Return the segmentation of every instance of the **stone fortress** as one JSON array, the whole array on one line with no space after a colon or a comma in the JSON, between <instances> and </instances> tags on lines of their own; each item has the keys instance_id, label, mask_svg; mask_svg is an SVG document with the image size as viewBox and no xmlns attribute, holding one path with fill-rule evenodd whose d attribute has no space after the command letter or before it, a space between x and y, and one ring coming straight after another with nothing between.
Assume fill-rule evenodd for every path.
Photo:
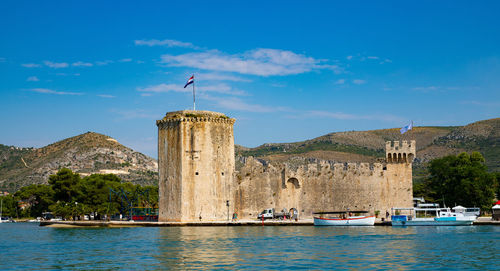
<instances>
[{"instance_id":1,"label":"stone fortress","mask_svg":"<svg viewBox=\"0 0 500 271\"><path fill-rule=\"evenodd\" d=\"M373 214L378 210L382 216L393 207L412 207L412 163L416 153L415 141L402 141L386 142L386 154L385 161L380 163L334 163L330 161L320 161L299 166L283 163L269 163L250 157L245 160L243 166L236 172L235 165L233 126L236 120L227 117L223 114L209 111L197 111L186 110L167 113L163 119L157 121L158 134L159 190L159 222L227 221L235 212L239 219L255 219L259 212L267 208L298 210L300 219L312 218L312 213L321 211L366 210Z\"/></svg>"}]
</instances>

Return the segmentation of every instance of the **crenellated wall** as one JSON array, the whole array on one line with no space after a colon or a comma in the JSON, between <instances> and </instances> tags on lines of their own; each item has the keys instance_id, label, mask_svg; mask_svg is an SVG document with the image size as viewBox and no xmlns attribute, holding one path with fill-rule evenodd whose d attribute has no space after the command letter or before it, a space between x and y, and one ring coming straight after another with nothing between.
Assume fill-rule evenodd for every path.
<instances>
[{"instance_id":1,"label":"crenellated wall","mask_svg":"<svg viewBox=\"0 0 500 271\"><path fill-rule=\"evenodd\" d=\"M159 184L159 221L222 221L230 218L235 211L240 219L254 219L260 211L269 207L278 210L294 208L299 211L299 218L311 218L313 212L325 211L364 210L371 212L380 211L382 216L393 207L412 207L412 162L415 156L415 141L386 142L386 162L372 164L364 163L336 163L320 160L304 160L292 164L282 163L276 164L252 158L245 159L243 167L236 173L235 168L233 127L234 120L218 112L185 110L167 113L163 119L157 121L158 132Z\"/></svg>"},{"instance_id":2,"label":"crenellated wall","mask_svg":"<svg viewBox=\"0 0 500 271\"><path fill-rule=\"evenodd\" d=\"M244 166L235 175L235 210L241 218L255 218L258 212L267 208L274 208L278 210L296 208L300 213L300 218L311 218L313 212L323 211L362 210L370 211L372 214L378 210L382 216L393 207L412 207L412 163L406 161L369 164L365 163L332 163L325 161L304 165L297 168L292 168L287 164L265 164L256 159L250 158L246 159ZM414 149L404 149L406 153L414 155ZM415 146L414 140L411 147Z\"/></svg>"}]
</instances>

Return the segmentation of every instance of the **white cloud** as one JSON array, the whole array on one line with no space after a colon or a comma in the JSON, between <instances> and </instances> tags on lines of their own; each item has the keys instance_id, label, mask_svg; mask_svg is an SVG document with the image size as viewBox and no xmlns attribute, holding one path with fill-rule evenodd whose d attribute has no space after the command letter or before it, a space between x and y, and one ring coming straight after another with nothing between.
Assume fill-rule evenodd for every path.
<instances>
[{"instance_id":1,"label":"white cloud","mask_svg":"<svg viewBox=\"0 0 500 271\"><path fill-rule=\"evenodd\" d=\"M241 77L240 77L232 75L215 73L202 73L198 75L194 75L199 79L201 80L212 81L226 81L245 82L250 82L252 81Z\"/></svg>"},{"instance_id":2,"label":"white cloud","mask_svg":"<svg viewBox=\"0 0 500 271\"><path fill-rule=\"evenodd\" d=\"M26 81L32 82L36 82L39 81L38 77L36 76L32 76L28 77Z\"/></svg>"},{"instance_id":3,"label":"white cloud","mask_svg":"<svg viewBox=\"0 0 500 271\"><path fill-rule=\"evenodd\" d=\"M212 92L224 94L241 96L248 95L245 91L233 89L231 86L222 83L222 84L211 85L205 86L201 86L195 89L203 92Z\"/></svg>"},{"instance_id":4,"label":"white cloud","mask_svg":"<svg viewBox=\"0 0 500 271\"><path fill-rule=\"evenodd\" d=\"M392 60L388 59L385 59L379 62L379 64L393 63L392 62Z\"/></svg>"},{"instance_id":5,"label":"white cloud","mask_svg":"<svg viewBox=\"0 0 500 271\"><path fill-rule=\"evenodd\" d=\"M21 64L21 66L28 68L34 68L41 67L41 66L40 64L32 63L27 63L25 64Z\"/></svg>"},{"instance_id":6,"label":"white cloud","mask_svg":"<svg viewBox=\"0 0 500 271\"><path fill-rule=\"evenodd\" d=\"M112 63L114 62L110 60L106 60L104 61L96 61L95 64L99 66L102 66L107 65Z\"/></svg>"},{"instance_id":7,"label":"white cloud","mask_svg":"<svg viewBox=\"0 0 500 271\"><path fill-rule=\"evenodd\" d=\"M345 83L345 79L338 79L335 83L336 85L340 85Z\"/></svg>"},{"instance_id":8,"label":"white cloud","mask_svg":"<svg viewBox=\"0 0 500 271\"><path fill-rule=\"evenodd\" d=\"M336 119L345 120L359 119L364 117L338 112L316 111L310 111L305 115L313 117L323 117Z\"/></svg>"},{"instance_id":9,"label":"white cloud","mask_svg":"<svg viewBox=\"0 0 500 271\"><path fill-rule=\"evenodd\" d=\"M352 81L354 84L359 85L364 84L367 82L365 80L357 79L356 79Z\"/></svg>"},{"instance_id":10,"label":"white cloud","mask_svg":"<svg viewBox=\"0 0 500 271\"><path fill-rule=\"evenodd\" d=\"M59 63L48 61L44 61L44 64L49 67L52 68L66 68L70 65L68 63L64 62Z\"/></svg>"},{"instance_id":11,"label":"white cloud","mask_svg":"<svg viewBox=\"0 0 500 271\"><path fill-rule=\"evenodd\" d=\"M72 66L79 67L90 67L94 65L92 63L88 63L80 61L74 63L72 63Z\"/></svg>"},{"instance_id":12,"label":"white cloud","mask_svg":"<svg viewBox=\"0 0 500 271\"><path fill-rule=\"evenodd\" d=\"M192 91L191 87L185 88L184 89L184 85L174 84L166 84L162 83L162 84L148 86L146 87L141 87L137 88L137 91L151 94L154 93L177 92L190 92ZM194 89L198 92L212 92L224 94L235 95L246 95L246 92L239 90L232 89L232 87L226 84L221 84L201 86L198 86ZM140 94L143 96L151 96L149 95L144 95Z\"/></svg>"},{"instance_id":13,"label":"white cloud","mask_svg":"<svg viewBox=\"0 0 500 271\"><path fill-rule=\"evenodd\" d=\"M447 91L452 90L450 91L457 90L466 89L470 88L476 90L480 88L474 87L463 87L447 86L449 87L443 86L419 86L421 87L416 87L412 88L413 90L425 92L434 91Z\"/></svg>"},{"instance_id":14,"label":"white cloud","mask_svg":"<svg viewBox=\"0 0 500 271\"><path fill-rule=\"evenodd\" d=\"M195 48L193 49L199 48L188 42L183 42L175 40L171 40L167 39L163 40L152 39L150 40L135 40L135 45L143 45L152 47L153 46L177 47L191 48Z\"/></svg>"},{"instance_id":15,"label":"white cloud","mask_svg":"<svg viewBox=\"0 0 500 271\"><path fill-rule=\"evenodd\" d=\"M301 74L318 69L328 69L337 70L340 68L336 65L332 65L322 64L323 61L290 51L275 49L255 49L257 50L248 51L242 54L226 54L215 50L177 55L162 55L161 62L169 66L178 67L188 67L215 71L234 72L245 74L264 76Z\"/></svg>"},{"instance_id":16,"label":"white cloud","mask_svg":"<svg viewBox=\"0 0 500 271\"><path fill-rule=\"evenodd\" d=\"M380 58L377 56L367 56L368 59L374 60L378 60Z\"/></svg>"},{"instance_id":17,"label":"white cloud","mask_svg":"<svg viewBox=\"0 0 500 271\"><path fill-rule=\"evenodd\" d=\"M347 60L351 60L353 57L354 56L350 55L346 57Z\"/></svg>"},{"instance_id":18,"label":"white cloud","mask_svg":"<svg viewBox=\"0 0 500 271\"><path fill-rule=\"evenodd\" d=\"M424 87L414 87L413 90L422 91L434 91L439 89L442 87L436 86L428 86Z\"/></svg>"},{"instance_id":19,"label":"white cloud","mask_svg":"<svg viewBox=\"0 0 500 271\"><path fill-rule=\"evenodd\" d=\"M390 122L402 121L403 119L398 116L381 114L365 115L358 115L339 112L317 111L308 111L304 116L307 117L319 117L335 119L342 120L378 120Z\"/></svg>"},{"instance_id":20,"label":"white cloud","mask_svg":"<svg viewBox=\"0 0 500 271\"><path fill-rule=\"evenodd\" d=\"M119 62L130 62L133 60L130 58L126 58L119 60Z\"/></svg>"},{"instance_id":21,"label":"white cloud","mask_svg":"<svg viewBox=\"0 0 500 271\"><path fill-rule=\"evenodd\" d=\"M485 106L500 107L500 102L486 102L470 100L471 101L463 101L459 103L464 104L480 106Z\"/></svg>"},{"instance_id":22,"label":"white cloud","mask_svg":"<svg viewBox=\"0 0 500 271\"><path fill-rule=\"evenodd\" d=\"M155 119L159 116L157 114L153 114L142 109L137 109L133 110L128 110L124 111L120 110L112 110L110 111L119 115L124 119Z\"/></svg>"},{"instance_id":23,"label":"white cloud","mask_svg":"<svg viewBox=\"0 0 500 271\"><path fill-rule=\"evenodd\" d=\"M104 94L99 94L96 96L103 98L115 98L116 96Z\"/></svg>"},{"instance_id":24,"label":"white cloud","mask_svg":"<svg viewBox=\"0 0 500 271\"><path fill-rule=\"evenodd\" d=\"M256 104L251 104L247 103L240 99L235 97L223 98L218 97L216 98L208 98L215 102L218 106L229 110L244 111L259 113L273 112L280 111L284 111L288 109L281 107L267 106Z\"/></svg>"},{"instance_id":25,"label":"white cloud","mask_svg":"<svg viewBox=\"0 0 500 271\"><path fill-rule=\"evenodd\" d=\"M162 83L162 84L148 86L146 87L141 87L137 88L137 91L142 92L156 93L171 92L187 92L191 91L191 90L187 88L183 88L183 85L173 84L166 84Z\"/></svg>"},{"instance_id":26,"label":"white cloud","mask_svg":"<svg viewBox=\"0 0 500 271\"><path fill-rule=\"evenodd\" d=\"M47 94L64 95L83 95L83 93L71 92L64 92L56 91L48 89L40 88L33 88L35 89L30 89L30 91L40 93Z\"/></svg>"}]
</instances>

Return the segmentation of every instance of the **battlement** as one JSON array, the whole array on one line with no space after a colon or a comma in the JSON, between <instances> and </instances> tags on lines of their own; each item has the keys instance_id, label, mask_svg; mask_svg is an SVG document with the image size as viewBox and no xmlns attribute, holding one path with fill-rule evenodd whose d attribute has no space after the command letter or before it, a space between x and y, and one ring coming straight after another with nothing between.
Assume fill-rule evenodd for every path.
<instances>
[{"instance_id":1,"label":"battlement","mask_svg":"<svg viewBox=\"0 0 500 271\"><path fill-rule=\"evenodd\" d=\"M386 163L412 163L416 155L416 140L411 140L409 144L408 141L404 140L402 142L398 141L386 141Z\"/></svg>"},{"instance_id":2,"label":"battlement","mask_svg":"<svg viewBox=\"0 0 500 271\"><path fill-rule=\"evenodd\" d=\"M156 125L159 126L162 124L168 123L189 122L208 122L221 123L234 124L235 120L226 116L226 115L221 113L209 111L187 110L178 111L172 112L167 113L163 119L156 121Z\"/></svg>"}]
</instances>

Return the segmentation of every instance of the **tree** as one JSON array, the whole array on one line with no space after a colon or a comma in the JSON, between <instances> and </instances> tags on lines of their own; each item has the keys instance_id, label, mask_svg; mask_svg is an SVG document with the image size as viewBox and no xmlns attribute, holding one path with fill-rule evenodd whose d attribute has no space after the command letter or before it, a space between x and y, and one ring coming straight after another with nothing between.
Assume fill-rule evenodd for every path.
<instances>
[{"instance_id":1,"label":"tree","mask_svg":"<svg viewBox=\"0 0 500 271\"><path fill-rule=\"evenodd\" d=\"M42 216L42 213L48 210L49 206L54 203L54 192L50 185L35 184L23 187L15 193L15 196L18 201L22 201L26 202L29 206L26 213L21 216L39 217Z\"/></svg>"},{"instance_id":2,"label":"tree","mask_svg":"<svg viewBox=\"0 0 500 271\"><path fill-rule=\"evenodd\" d=\"M496 195L496 199L500 199L500 172L495 172L494 174L496 182L496 192L495 190Z\"/></svg>"},{"instance_id":3,"label":"tree","mask_svg":"<svg viewBox=\"0 0 500 271\"><path fill-rule=\"evenodd\" d=\"M86 177L81 180L78 188L81 192L77 202L82 203L82 206L87 208L91 212L96 212L99 214L104 214L108 212L116 212L117 208L117 204L110 204L109 199L109 188L116 190L121 186L121 180L116 175L112 174L93 174Z\"/></svg>"},{"instance_id":4,"label":"tree","mask_svg":"<svg viewBox=\"0 0 500 271\"><path fill-rule=\"evenodd\" d=\"M0 196L0 200L2 201L2 216L5 217L17 217L17 213L18 209L17 208L17 201L14 199L13 195L7 195L5 196Z\"/></svg>"},{"instance_id":5,"label":"tree","mask_svg":"<svg viewBox=\"0 0 500 271\"><path fill-rule=\"evenodd\" d=\"M64 168L60 170L54 175L50 176L48 181L52 188L54 192L54 199L57 203L57 201L70 202L74 202L77 197L80 196L80 192L77 188L81 179L78 173L73 173L70 169Z\"/></svg>"},{"instance_id":6,"label":"tree","mask_svg":"<svg viewBox=\"0 0 500 271\"><path fill-rule=\"evenodd\" d=\"M484 209L489 209L495 196L496 181L494 175L487 172L484 157L478 152L472 152L470 155L464 152L457 156L452 155L437 159L430 162L429 170L430 176L424 183L424 187L419 187L419 192L425 194L426 198L431 201L444 203L448 206L459 205L480 207Z\"/></svg>"},{"instance_id":7,"label":"tree","mask_svg":"<svg viewBox=\"0 0 500 271\"><path fill-rule=\"evenodd\" d=\"M92 213L102 214L115 214L119 212L127 215L131 206L137 206L153 208L158 206L158 186L149 186L143 187L127 182L122 182L120 178L113 174L94 174L81 179L78 173L73 173L70 169L64 168L49 177L49 185L30 185L22 188L13 195L3 197L4 211L4 215L12 216L16 216L20 215L24 217L28 216L35 217L41 216L43 212L50 210L56 215L68 218L79 216ZM26 202L29 207L23 211L17 208L19 201ZM111 193L111 189L117 193Z\"/></svg>"}]
</instances>

